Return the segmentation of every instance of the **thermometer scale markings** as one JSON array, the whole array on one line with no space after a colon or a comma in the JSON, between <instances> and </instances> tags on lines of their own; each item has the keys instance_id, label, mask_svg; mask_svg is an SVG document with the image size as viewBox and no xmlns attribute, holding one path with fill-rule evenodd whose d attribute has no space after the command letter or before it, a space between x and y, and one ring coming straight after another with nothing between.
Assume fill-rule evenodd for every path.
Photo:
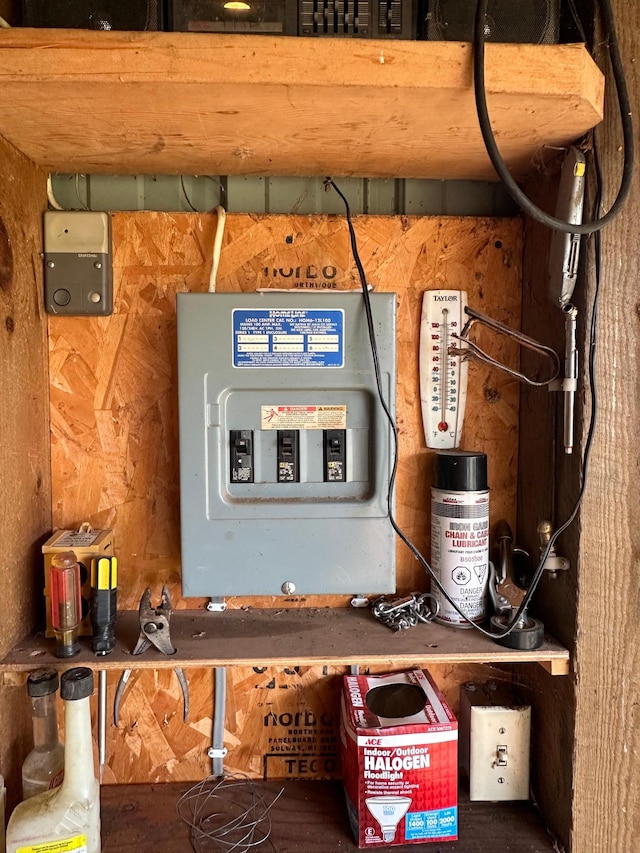
<instances>
[{"instance_id":1,"label":"thermometer scale markings","mask_svg":"<svg viewBox=\"0 0 640 853\"><path fill-rule=\"evenodd\" d=\"M449 430L448 416L447 411L455 415L457 399L457 383L455 378L457 364L454 359L449 360L450 330L456 330L459 324L455 321L449 321L449 310L445 307L442 311L442 319L440 323L433 323L432 328L440 330L440 342L432 348L437 353L434 357L433 380L434 385L432 403L439 399L440 407L440 421L437 426L439 432L445 432ZM434 412L438 410L435 404L432 408Z\"/></svg>"},{"instance_id":2,"label":"thermometer scale markings","mask_svg":"<svg viewBox=\"0 0 640 853\"><path fill-rule=\"evenodd\" d=\"M441 420L438 426L439 432L444 432L449 428L446 419L447 400L448 394L449 371L448 368L444 372L444 378L442 379L440 392L441 404ZM442 309L442 318L441 327L442 331L440 351L442 364L446 363L448 359L448 349L449 327L448 318L449 312L447 308Z\"/></svg>"}]
</instances>

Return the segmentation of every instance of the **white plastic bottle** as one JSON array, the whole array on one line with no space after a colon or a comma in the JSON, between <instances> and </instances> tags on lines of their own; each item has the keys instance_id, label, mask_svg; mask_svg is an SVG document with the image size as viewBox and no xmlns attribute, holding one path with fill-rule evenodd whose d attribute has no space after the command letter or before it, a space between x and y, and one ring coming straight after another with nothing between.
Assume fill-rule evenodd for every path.
<instances>
[{"instance_id":1,"label":"white plastic bottle","mask_svg":"<svg viewBox=\"0 0 640 853\"><path fill-rule=\"evenodd\" d=\"M60 787L37 795L19 804L12 814L7 828L6 845L7 853L72 853L100 853L100 788L94 769L90 709L90 697L93 692L93 672L87 668L75 668L64 673L61 678L61 696L65 703L65 760L64 781Z\"/></svg>"}]
</instances>

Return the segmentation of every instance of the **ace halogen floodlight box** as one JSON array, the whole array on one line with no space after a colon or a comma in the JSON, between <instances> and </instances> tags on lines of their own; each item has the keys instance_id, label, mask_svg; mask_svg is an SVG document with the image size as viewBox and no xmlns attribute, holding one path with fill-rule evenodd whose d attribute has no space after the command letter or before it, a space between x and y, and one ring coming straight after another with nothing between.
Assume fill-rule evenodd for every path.
<instances>
[{"instance_id":1,"label":"ace halogen floodlight box","mask_svg":"<svg viewBox=\"0 0 640 853\"><path fill-rule=\"evenodd\" d=\"M427 672L421 669L384 675L350 675L344 677L341 707L340 742L345 792L350 823L359 848L457 840L458 724L443 696Z\"/></svg>"}]
</instances>

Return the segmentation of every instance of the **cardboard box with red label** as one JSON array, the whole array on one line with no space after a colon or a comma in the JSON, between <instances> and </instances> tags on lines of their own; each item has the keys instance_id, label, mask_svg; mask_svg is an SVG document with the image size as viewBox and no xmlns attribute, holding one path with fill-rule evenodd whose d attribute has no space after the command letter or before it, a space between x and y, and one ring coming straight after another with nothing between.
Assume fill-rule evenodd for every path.
<instances>
[{"instance_id":1,"label":"cardboard box with red label","mask_svg":"<svg viewBox=\"0 0 640 853\"><path fill-rule=\"evenodd\" d=\"M344 677L340 729L342 767L349 820L359 848L457 840L458 725L442 694L426 671L419 670L383 675L350 675Z\"/></svg>"}]
</instances>

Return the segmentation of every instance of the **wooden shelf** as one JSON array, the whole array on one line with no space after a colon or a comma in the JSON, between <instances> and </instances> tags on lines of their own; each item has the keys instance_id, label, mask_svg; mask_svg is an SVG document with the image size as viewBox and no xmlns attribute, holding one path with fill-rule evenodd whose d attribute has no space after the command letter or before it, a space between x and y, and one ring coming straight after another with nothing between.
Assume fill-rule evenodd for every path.
<instances>
[{"instance_id":1,"label":"wooden shelf","mask_svg":"<svg viewBox=\"0 0 640 853\"><path fill-rule=\"evenodd\" d=\"M341 175L377 177L495 179L479 130L473 97L471 45L460 43L298 38L175 33L139 33L6 29L0 31L0 134L33 161L51 171L94 173ZM546 147L565 146L602 120L604 83L602 75L582 45L487 44L486 81L492 121L503 155L517 178L531 173L544 160Z\"/></svg>"},{"instance_id":2,"label":"wooden shelf","mask_svg":"<svg viewBox=\"0 0 640 853\"><path fill-rule=\"evenodd\" d=\"M178 654L167 658L152 648L137 658L129 654L137 639L139 628L137 611L122 612L118 618L116 647L110 655L98 658L90 652L88 638L83 638L83 649L74 658L62 661L52 655L54 642L39 635L30 636L15 647L0 664L2 671L25 671L44 666L52 666L62 669L83 665L106 669L182 667L316 665L347 666L351 664L368 665L409 666L432 662L501 663L539 662L552 674L567 674L569 670L569 652L549 637L543 646L535 651L516 651L505 648L471 630L459 630L436 624L422 625L396 633L376 621L368 610L345 608L320 609L267 609L229 610L219 614L202 611L177 611L172 616L171 637Z\"/></svg>"},{"instance_id":3,"label":"wooden shelf","mask_svg":"<svg viewBox=\"0 0 640 853\"><path fill-rule=\"evenodd\" d=\"M188 827L176 816L175 805L180 796L190 787L186 784L173 783L158 785L123 785L103 787L101 791L102 853L117 853L129 849L152 850L156 853L192 853ZM341 783L331 782L270 782L259 783L269 803L283 787L283 793L271 809L272 829L270 840L263 845L265 850L280 853L324 853L341 850L358 850L349 828ZM469 803L462 794L459 809L459 841L429 846L437 853L456 851L467 853L544 853L558 850L530 803ZM392 850L396 853L409 853L418 849L416 845L404 845L393 847L375 847L380 851ZM224 809L224 801L221 797L217 805Z\"/></svg>"}]
</instances>

